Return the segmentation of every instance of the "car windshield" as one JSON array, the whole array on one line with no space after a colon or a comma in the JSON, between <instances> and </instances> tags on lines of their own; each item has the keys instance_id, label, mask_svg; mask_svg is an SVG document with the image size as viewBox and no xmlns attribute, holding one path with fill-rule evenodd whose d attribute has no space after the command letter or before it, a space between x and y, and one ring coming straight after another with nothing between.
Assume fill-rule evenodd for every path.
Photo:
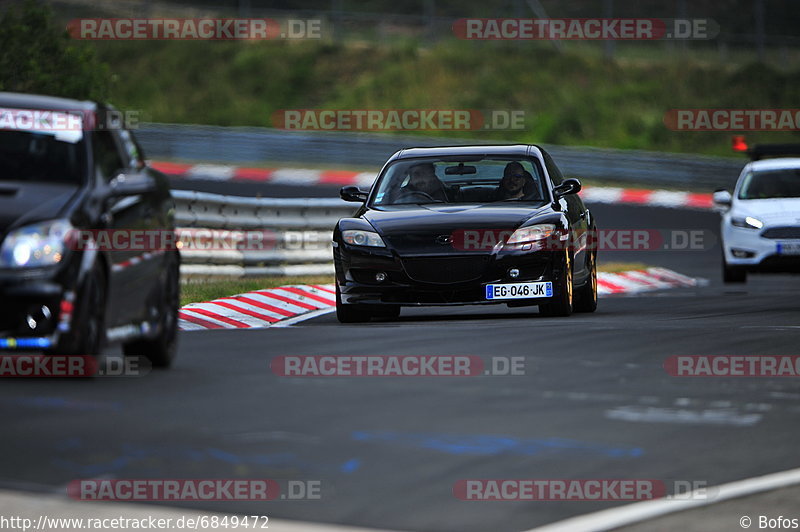
<instances>
[{"instance_id":1,"label":"car windshield","mask_svg":"<svg viewBox=\"0 0 800 532\"><path fill-rule=\"evenodd\" d=\"M85 156L82 131L51 131L18 128L16 129L0 129L0 181L56 182L61 183L80 183L85 172Z\"/></svg>"},{"instance_id":2,"label":"car windshield","mask_svg":"<svg viewBox=\"0 0 800 532\"><path fill-rule=\"evenodd\" d=\"M753 172L746 175L739 192L739 199L747 200L756 199L785 198L800 198L800 168L787 169Z\"/></svg>"},{"instance_id":3,"label":"car windshield","mask_svg":"<svg viewBox=\"0 0 800 532\"><path fill-rule=\"evenodd\" d=\"M383 206L446 203L450 204L504 202L523 202L544 203L548 197L543 176L538 163L533 159L508 157L478 157L456 158L419 158L396 161L387 168L379 180L372 206Z\"/></svg>"}]
</instances>

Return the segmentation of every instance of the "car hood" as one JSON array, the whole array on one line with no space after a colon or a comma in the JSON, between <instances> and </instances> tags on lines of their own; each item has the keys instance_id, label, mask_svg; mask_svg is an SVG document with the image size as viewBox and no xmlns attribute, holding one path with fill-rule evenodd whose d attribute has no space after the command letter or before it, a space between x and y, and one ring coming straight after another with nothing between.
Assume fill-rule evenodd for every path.
<instances>
[{"instance_id":1,"label":"car hood","mask_svg":"<svg viewBox=\"0 0 800 532\"><path fill-rule=\"evenodd\" d=\"M538 207L533 205L520 206L512 205L453 205L429 204L431 205L395 208L388 210L369 210L363 216L381 235L388 246L402 254L436 254L451 253L455 250L467 252L488 252L493 247L492 240L496 241L502 234L509 234L533 216L552 212L549 206ZM473 242L477 240L486 244L482 246L459 246L464 239L464 231L469 231ZM446 240L447 235L451 237L451 241Z\"/></svg>"},{"instance_id":2,"label":"car hood","mask_svg":"<svg viewBox=\"0 0 800 532\"><path fill-rule=\"evenodd\" d=\"M738 200L733 216L751 216L759 219L767 225L800 225L800 198L777 198L773 199Z\"/></svg>"},{"instance_id":3,"label":"car hood","mask_svg":"<svg viewBox=\"0 0 800 532\"><path fill-rule=\"evenodd\" d=\"M3 181L0 185L0 234L4 234L9 230L20 226L45 220L56 219L64 215L65 208L81 187L75 185L48 183L31 183L25 182Z\"/></svg>"}]
</instances>

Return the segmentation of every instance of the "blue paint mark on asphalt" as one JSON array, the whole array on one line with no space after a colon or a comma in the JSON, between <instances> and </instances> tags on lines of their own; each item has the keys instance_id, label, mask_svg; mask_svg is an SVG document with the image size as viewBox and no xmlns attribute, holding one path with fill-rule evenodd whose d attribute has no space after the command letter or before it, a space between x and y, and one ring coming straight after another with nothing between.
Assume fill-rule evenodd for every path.
<instances>
[{"instance_id":1,"label":"blue paint mark on asphalt","mask_svg":"<svg viewBox=\"0 0 800 532\"><path fill-rule=\"evenodd\" d=\"M356 458L347 461L340 467L340 471L344 473L352 473L359 469L361 464L360 460Z\"/></svg>"},{"instance_id":2,"label":"blue paint mark on asphalt","mask_svg":"<svg viewBox=\"0 0 800 532\"><path fill-rule=\"evenodd\" d=\"M639 457L644 454L644 450L636 447L615 447L606 445L561 438L524 439L506 436L475 435L421 434L410 434L386 431L354 431L351 436L355 441L393 443L405 446L434 450L451 454L480 455L493 455L506 454L530 456L541 454L564 453L575 453L598 454L614 458Z\"/></svg>"}]
</instances>

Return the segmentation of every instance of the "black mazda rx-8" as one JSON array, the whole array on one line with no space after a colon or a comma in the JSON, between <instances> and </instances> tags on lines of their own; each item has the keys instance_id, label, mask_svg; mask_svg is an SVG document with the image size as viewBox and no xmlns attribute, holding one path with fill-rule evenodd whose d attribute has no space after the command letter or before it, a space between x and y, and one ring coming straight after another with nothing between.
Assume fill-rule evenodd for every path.
<instances>
[{"instance_id":1,"label":"black mazda rx-8","mask_svg":"<svg viewBox=\"0 0 800 532\"><path fill-rule=\"evenodd\" d=\"M336 304L338 320L344 323L367 321L373 317L398 318L402 306L488 304L506 304L510 306L538 305L540 313L549 316L568 316L573 312L593 312L597 305L595 220L578 195L582 184L575 178L565 178L547 151L535 145L502 145L411 148L398 151L386 163L368 193L351 186L341 189L342 199L364 203L352 217L339 220L332 236L336 278Z\"/></svg>"}]
</instances>

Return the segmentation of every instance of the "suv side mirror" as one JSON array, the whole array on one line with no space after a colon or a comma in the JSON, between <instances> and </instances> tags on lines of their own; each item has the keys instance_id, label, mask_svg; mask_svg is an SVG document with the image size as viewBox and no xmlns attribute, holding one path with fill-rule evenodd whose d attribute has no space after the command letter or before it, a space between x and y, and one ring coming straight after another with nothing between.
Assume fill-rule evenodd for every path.
<instances>
[{"instance_id":1,"label":"suv side mirror","mask_svg":"<svg viewBox=\"0 0 800 532\"><path fill-rule=\"evenodd\" d=\"M728 209L732 206L732 197L731 193L727 190L723 189L718 189L712 194L712 199L714 210L719 212L724 211Z\"/></svg>"},{"instance_id":2,"label":"suv side mirror","mask_svg":"<svg viewBox=\"0 0 800 532\"><path fill-rule=\"evenodd\" d=\"M582 188L582 186L579 180L575 178L570 178L565 180L558 186L554 187L553 192L556 199L560 198L567 195L578 193Z\"/></svg>"},{"instance_id":3,"label":"suv side mirror","mask_svg":"<svg viewBox=\"0 0 800 532\"><path fill-rule=\"evenodd\" d=\"M344 201L364 203L367 199L368 193L360 190L357 186L347 186L340 189L340 196Z\"/></svg>"}]
</instances>

